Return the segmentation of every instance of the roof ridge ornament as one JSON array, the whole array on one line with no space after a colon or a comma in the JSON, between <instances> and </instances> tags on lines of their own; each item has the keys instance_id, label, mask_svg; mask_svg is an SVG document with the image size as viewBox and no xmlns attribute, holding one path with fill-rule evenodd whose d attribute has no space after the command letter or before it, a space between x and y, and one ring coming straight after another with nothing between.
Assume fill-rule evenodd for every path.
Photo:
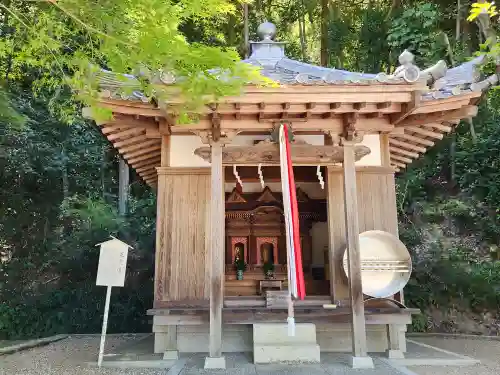
<instances>
[{"instance_id":1,"label":"roof ridge ornament","mask_svg":"<svg viewBox=\"0 0 500 375\"><path fill-rule=\"evenodd\" d=\"M391 78L402 78L408 83L413 83L417 82L420 78L420 70L414 63L414 56L409 50L405 49L398 58L400 65L394 72Z\"/></svg>"},{"instance_id":2,"label":"roof ridge ornament","mask_svg":"<svg viewBox=\"0 0 500 375\"><path fill-rule=\"evenodd\" d=\"M273 23L269 22L265 21L267 22L262 23L258 26L257 33L258 35L261 39L261 41L268 41L272 42L273 41L276 34L276 27Z\"/></svg>"},{"instance_id":3,"label":"roof ridge ornament","mask_svg":"<svg viewBox=\"0 0 500 375\"><path fill-rule=\"evenodd\" d=\"M264 22L258 26L257 33L261 40L256 42L252 41L250 42L251 48L251 54L249 58L250 61L256 62L264 68L273 68L282 59L286 57L284 51L285 42L277 42L273 40L276 34L276 26L270 22Z\"/></svg>"}]
</instances>

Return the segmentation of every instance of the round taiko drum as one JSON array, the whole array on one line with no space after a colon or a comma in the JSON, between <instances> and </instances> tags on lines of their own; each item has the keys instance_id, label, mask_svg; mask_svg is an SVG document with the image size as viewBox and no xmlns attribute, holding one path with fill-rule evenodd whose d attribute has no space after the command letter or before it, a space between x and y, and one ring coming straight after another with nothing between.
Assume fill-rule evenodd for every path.
<instances>
[{"instance_id":1,"label":"round taiko drum","mask_svg":"<svg viewBox=\"0 0 500 375\"><path fill-rule=\"evenodd\" d=\"M363 293L371 297L380 298L387 298L392 296L403 289L408 282L412 271L412 264L410 255L405 245L395 236L388 232L376 230L363 232L359 235L361 266L362 288ZM345 248L343 258L343 268L348 278L349 274L347 259L347 249Z\"/></svg>"}]
</instances>

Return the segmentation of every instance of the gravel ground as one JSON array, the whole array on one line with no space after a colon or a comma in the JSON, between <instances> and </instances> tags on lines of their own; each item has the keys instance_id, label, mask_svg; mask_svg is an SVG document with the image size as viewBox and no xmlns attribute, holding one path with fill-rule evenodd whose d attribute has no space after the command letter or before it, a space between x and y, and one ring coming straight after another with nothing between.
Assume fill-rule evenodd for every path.
<instances>
[{"instance_id":1,"label":"gravel ground","mask_svg":"<svg viewBox=\"0 0 500 375\"><path fill-rule=\"evenodd\" d=\"M95 362L99 345L99 336L75 336L45 346L23 351L9 355L0 356L0 375L121 375L155 375L166 374L165 370L132 369L128 370L103 368L99 369L95 366L89 366L88 362ZM483 363L479 365L466 367L442 366L437 367L425 366L411 367L408 369L419 375L485 375L500 374L500 341L477 340L446 338L419 338L413 340L478 359ZM233 368L238 374L277 375L352 374L352 371L339 364L337 358L332 358L332 363L325 362L315 367L285 367L255 367L250 364L243 366L245 368ZM111 352L117 347L129 341L134 335L108 335L106 343L106 351ZM199 364L195 364L194 359L190 361L182 373L186 375L200 375L209 373L200 369L202 360L200 356ZM368 370L365 374L397 374L392 368L383 368L383 364L377 361L377 370ZM362 375L366 372L357 370L356 374ZM235 373L233 370L227 373Z\"/></svg>"},{"instance_id":2,"label":"gravel ground","mask_svg":"<svg viewBox=\"0 0 500 375\"><path fill-rule=\"evenodd\" d=\"M96 374L105 375L150 375L165 374L165 371L138 369L129 370L111 369L99 369L96 367L91 367L86 364L88 362L96 361L99 346L100 336L75 336L49 345L22 351L10 355L0 356L0 375L92 375ZM131 336L121 336L108 335L106 339L106 350L109 351L127 341Z\"/></svg>"},{"instance_id":3,"label":"gravel ground","mask_svg":"<svg viewBox=\"0 0 500 375\"><path fill-rule=\"evenodd\" d=\"M447 338L439 338L433 337L425 338L419 337L417 338L412 338L412 340L437 347L446 350L480 360L481 364L466 367L442 366L429 366L409 367L409 369L419 375L487 375L500 374L500 341L469 339Z\"/></svg>"}]
</instances>

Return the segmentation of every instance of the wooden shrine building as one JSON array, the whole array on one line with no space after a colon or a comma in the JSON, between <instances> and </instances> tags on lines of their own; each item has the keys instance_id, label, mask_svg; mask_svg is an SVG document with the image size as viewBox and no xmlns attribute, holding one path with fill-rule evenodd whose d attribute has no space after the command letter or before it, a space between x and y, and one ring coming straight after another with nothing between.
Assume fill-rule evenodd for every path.
<instances>
[{"instance_id":1,"label":"wooden shrine building","mask_svg":"<svg viewBox=\"0 0 500 375\"><path fill-rule=\"evenodd\" d=\"M390 298L366 298L362 284L365 277L361 233L380 230L397 239L398 233L395 185L395 175L455 128L461 119L475 116L482 91L494 83L492 77L480 82L475 67L480 57L450 70L443 61L423 71L414 65L413 55L406 51L399 58L400 65L392 75L355 73L306 64L286 58L283 43L273 41L275 30L273 24L265 23L258 30L261 41L251 43L251 56L243 62L261 67L261 74L278 82L276 88L247 85L240 96L223 98L217 105L207 105L198 123L179 125L170 122L169 103L150 104L138 91L126 97L120 90L138 83L134 77L102 72L100 105L113 111L114 121L99 124L103 133L127 162L157 193L157 217L154 304L148 314L153 316L156 352L208 352L206 367L224 367L223 352L250 351L265 347L278 356L280 348L269 342L269 337L281 335L280 326L286 324L286 308L279 304L279 291L287 288L286 252L278 148L271 134L281 122L290 125L294 138L291 148L299 205L303 261L307 298L295 303L295 318L298 324L295 345L304 337L302 352L315 345L322 351L352 351L354 367L370 367L371 361L367 353L388 351L389 355L402 355L405 351L405 331L415 310L405 307L402 290ZM240 281L234 264L237 256L247 264ZM401 260L386 261L386 270L394 271L391 264L402 265ZM172 80L165 80L164 85L176 85ZM273 270L271 279L265 272Z\"/></svg>"}]
</instances>

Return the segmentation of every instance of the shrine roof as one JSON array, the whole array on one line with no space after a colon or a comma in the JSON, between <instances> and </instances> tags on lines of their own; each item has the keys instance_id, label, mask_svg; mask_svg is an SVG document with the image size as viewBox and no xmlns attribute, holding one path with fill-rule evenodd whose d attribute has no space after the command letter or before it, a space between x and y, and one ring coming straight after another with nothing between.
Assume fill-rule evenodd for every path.
<instances>
[{"instance_id":1,"label":"shrine roof","mask_svg":"<svg viewBox=\"0 0 500 375\"><path fill-rule=\"evenodd\" d=\"M229 134L237 129L253 132L270 131L273 121L286 119L294 124L294 130L298 132L323 132L327 129L332 138L342 133L345 115L359 116L360 132L389 134L390 152L390 165L398 172L417 159L446 134L452 131L461 119L474 117L477 113L477 104L483 92L498 84L498 76L481 77L479 68L486 61L483 55L449 69L443 60L424 70L416 66L411 52L405 50L399 57L399 66L390 74L382 73L352 72L340 69L322 67L291 59L285 54L285 43L274 40L275 26L265 22L258 29L259 41L251 42L251 55L241 62L259 68L261 75L279 83L278 88L258 87L248 84L243 95L223 98L220 103L203 106L199 111L200 121L188 130L175 122L175 106L182 106L182 99L173 94L165 103L158 103L142 93L139 76L102 70L96 74L101 93L100 105L113 111L114 119L102 124L102 131L128 162L148 184L155 185L157 180L156 168L160 159L160 135L193 133L206 137L215 127ZM150 78L153 84L173 86L183 79L167 72L158 72ZM213 69L210 73L225 75L220 69Z\"/></svg>"},{"instance_id":2,"label":"shrine roof","mask_svg":"<svg viewBox=\"0 0 500 375\"><path fill-rule=\"evenodd\" d=\"M422 71L414 63L414 57L410 52L405 50L399 57L400 66L395 70L393 74L356 72L324 67L306 63L288 58L285 53L285 43L273 40L276 30L274 25L270 23L264 23L259 26L258 33L262 40L255 42L250 42L251 48L251 56L241 62L260 68L261 75L281 84L286 85L348 85L413 84L426 82L429 90L422 93L422 100L429 100L445 98L475 91L481 91L492 85L478 84L480 77L478 67L482 62L485 56L479 56L454 68L448 69L445 61L441 60L433 66ZM102 89L110 91L110 96L119 99L150 101L145 95L138 90L126 95L118 91L127 88L140 88L139 79L133 75L101 70L98 76L98 83ZM155 79L160 83L168 85L182 79L167 73L159 73ZM220 72L217 68L210 72Z\"/></svg>"}]
</instances>

